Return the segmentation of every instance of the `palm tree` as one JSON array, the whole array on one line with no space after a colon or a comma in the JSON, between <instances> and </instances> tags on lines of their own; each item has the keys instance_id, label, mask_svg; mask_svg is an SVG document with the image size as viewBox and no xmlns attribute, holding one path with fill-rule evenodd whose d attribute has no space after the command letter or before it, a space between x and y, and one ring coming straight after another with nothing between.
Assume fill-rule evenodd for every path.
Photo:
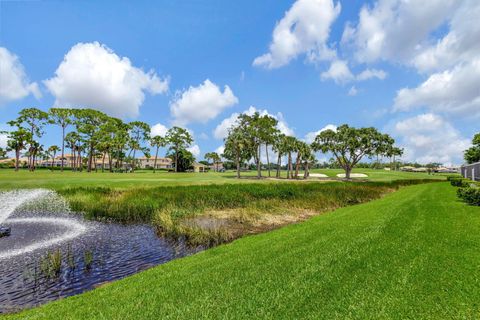
<instances>
[{"instance_id":1,"label":"palm tree","mask_svg":"<svg viewBox=\"0 0 480 320\"><path fill-rule=\"evenodd\" d=\"M72 160L70 164L72 172L73 171L75 171L77 167L77 161L80 157L80 153L76 154L77 151L79 151L79 148L77 144L78 144L81 138L79 134L77 132L73 131L69 133L68 133L65 138L66 145L71 149L72 155Z\"/></svg>"},{"instance_id":2,"label":"palm tree","mask_svg":"<svg viewBox=\"0 0 480 320\"><path fill-rule=\"evenodd\" d=\"M54 161L56 154L59 150L59 147L55 145L51 145L47 150L47 154L51 156L52 161L51 164L51 168L53 172ZM63 164L63 154L62 156L62 166Z\"/></svg>"},{"instance_id":3,"label":"palm tree","mask_svg":"<svg viewBox=\"0 0 480 320\"><path fill-rule=\"evenodd\" d=\"M246 130L241 121L239 124L230 128L227 138L225 138L225 146L224 153L221 155L225 158L236 162L237 178L240 178L240 167L242 162L250 160L255 152L253 148L251 139L245 134Z\"/></svg>"},{"instance_id":4,"label":"palm tree","mask_svg":"<svg viewBox=\"0 0 480 320\"><path fill-rule=\"evenodd\" d=\"M8 134L7 139L7 150L15 151L15 171L19 171L19 160L21 151L25 149L26 145L32 140L32 136L31 132L26 130L26 129L21 127L17 121L11 121L7 123L11 126L18 126L16 131L5 132Z\"/></svg>"},{"instance_id":5,"label":"palm tree","mask_svg":"<svg viewBox=\"0 0 480 320\"><path fill-rule=\"evenodd\" d=\"M293 175L292 158L292 153L297 151L297 144L298 140L294 137L288 136L284 139L286 139L285 144L285 151L288 156L287 174L287 178L289 179L293 179Z\"/></svg>"},{"instance_id":6,"label":"palm tree","mask_svg":"<svg viewBox=\"0 0 480 320\"><path fill-rule=\"evenodd\" d=\"M164 137L158 136L154 136L153 138L152 136L150 143L152 147L156 147L156 151L155 156L153 171L155 173L158 155L159 148L164 147L165 147L166 143L166 139Z\"/></svg>"},{"instance_id":7,"label":"palm tree","mask_svg":"<svg viewBox=\"0 0 480 320\"><path fill-rule=\"evenodd\" d=\"M210 152L205 154L205 158L208 162L209 159L213 161L212 162L214 166L214 171L217 172L218 172L218 163L220 162L221 158L218 154L219 153L214 152Z\"/></svg>"},{"instance_id":8,"label":"palm tree","mask_svg":"<svg viewBox=\"0 0 480 320\"><path fill-rule=\"evenodd\" d=\"M273 145L273 149L277 154L277 163L276 178L280 178L281 162L282 157L287 153L287 144L286 146L287 141L286 136L283 134L278 134L276 138Z\"/></svg>"}]
</instances>

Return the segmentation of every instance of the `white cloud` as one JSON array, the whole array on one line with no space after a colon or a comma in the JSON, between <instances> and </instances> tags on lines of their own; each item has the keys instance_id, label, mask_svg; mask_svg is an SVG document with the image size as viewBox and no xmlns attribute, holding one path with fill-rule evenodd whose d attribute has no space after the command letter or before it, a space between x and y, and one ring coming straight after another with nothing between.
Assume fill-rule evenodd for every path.
<instances>
[{"instance_id":1,"label":"white cloud","mask_svg":"<svg viewBox=\"0 0 480 320\"><path fill-rule=\"evenodd\" d=\"M341 11L341 7L340 3L334 4L333 0L298 0L292 6L274 28L272 41L269 47L269 52L256 58L252 64L256 66L262 66L270 69L280 67L286 65L293 59L302 54L306 54L309 60L313 61L322 60L332 60L336 55L335 51L329 48L327 42L330 32L331 25L336 19Z\"/></svg>"},{"instance_id":2,"label":"white cloud","mask_svg":"<svg viewBox=\"0 0 480 320\"><path fill-rule=\"evenodd\" d=\"M3 47L0 47L0 104L6 103L12 101L22 99L32 93L37 99L41 97L41 93L36 82L30 83L26 74L23 66L20 62L18 57L7 49Z\"/></svg>"},{"instance_id":3,"label":"white cloud","mask_svg":"<svg viewBox=\"0 0 480 320\"><path fill-rule=\"evenodd\" d=\"M4 148L4 150L7 146L7 141L8 139L6 134L0 133L0 148Z\"/></svg>"},{"instance_id":4,"label":"white cloud","mask_svg":"<svg viewBox=\"0 0 480 320\"><path fill-rule=\"evenodd\" d=\"M321 74L321 79L326 80L330 79L335 81L338 84L342 84L353 81L363 81L375 78L382 80L386 78L387 74L385 71L377 69L366 69L357 75L354 75L350 70L347 61L338 59L332 62L329 69Z\"/></svg>"},{"instance_id":5,"label":"white cloud","mask_svg":"<svg viewBox=\"0 0 480 320\"><path fill-rule=\"evenodd\" d=\"M350 45L354 48L354 53L357 60L361 62L372 62L378 60L389 60L409 63L428 44L429 36L451 18L453 13L463 1L457 0L406 1L402 0L377 0L373 6L364 5L359 14L359 20L357 25L347 24L342 39L342 43Z\"/></svg>"},{"instance_id":6,"label":"white cloud","mask_svg":"<svg viewBox=\"0 0 480 320\"><path fill-rule=\"evenodd\" d=\"M416 88L404 88L398 91L395 99L394 108L395 111L406 111L418 107L427 107L432 110L466 115L467 116L480 116L480 92L479 88L480 80L480 58L474 60L470 63L457 66L451 70L433 74L424 82Z\"/></svg>"},{"instance_id":7,"label":"white cloud","mask_svg":"<svg viewBox=\"0 0 480 320\"><path fill-rule=\"evenodd\" d=\"M377 69L366 69L356 76L356 80L359 81L370 80L368 79L376 78L382 80L383 80L386 78L387 74L385 71Z\"/></svg>"},{"instance_id":8,"label":"white cloud","mask_svg":"<svg viewBox=\"0 0 480 320\"><path fill-rule=\"evenodd\" d=\"M168 129L167 127L160 123L157 123L151 127L151 135L152 137L157 136L165 137L167 133Z\"/></svg>"},{"instance_id":9,"label":"white cloud","mask_svg":"<svg viewBox=\"0 0 480 320\"><path fill-rule=\"evenodd\" d=\"M177 92L175 99L170 104L171 115L175 118L175 123L182 125L194 122L205 123L209 120L214 118L228 107L232 106L238 103L238 99L233 93L229 86L225 85L223 93L221 90L216 84L207 79L203 83L196 87L191 86L186 90L182 92Z\"/></svg>"},{"instance_id":10,"label":"white cloud","mask_svg":"<svg viewBox=\"0 0 480 320\"><path fill-rule=\"evenodd\" d=\"M331 63L331 64L329 69L321 74L321 78L322 80L326 80L330 79L335 81L336 83L340 84L352 81L355 77L354 76L351 72L348 66L346 61L342 60L336 60Z\"/></svg>"},{"instance_id":11,"label":"white cloud","mask_svg":"<svg viewBox=\"0 0 480 320\"><path fill-rule=\"evenodd\" d=\"M336 131L338 126L331 124L326 125L326 126L319 130L314 132L310 132L306 134L304 139L305 141L306 142L310 144L310 143L314 142L315 139L317 135L326 130L331 130Z\"/></svg>"},{"instance_id":12,"label":"white cloud","mask_svg":"<svg viewBox=\"0 0 480 320\"><path fill-rule=\"evenodd\" d=\"M121 117L136 117L139 113L139 109L145 99L145 90L154 95L168 91L168 79L160 79L153 70L146 73L142 70L133 66L127 57L120 57L109 48L96 42L91 43L78 43L70 49L55 72L55 77L44 81L45 85L56 98L55 107L87 107L100 110L110 115Z\"/></svg>"},{"instance_id":13,"label":"white cloud","mask_svg":"<svg viewBox=\"0 0 480 320\"><path fill-rule=\"evenodd\" d=\"M353 86L349 89L348 94L350 96L356 96L358 93L358 89L354 86Z\"/></svg>"},{"instance_id":14,"label":"white cloud","mask_svg":"<svg viewBox=\"0 0 480 320\"><path fill-rule=\"evenodd\" d=\"M396 123L394 129L395 135L400 138L399 144L404 148L405 153L402 160L415 161L425 164L431 162L439 162L445 164L462 163L463 151L470 146L470 141L462 136L450 123L440 116L432 113L427 113L403 120Z\"/></svg>"},{"instance_id":15,"label":"white cloud","mask_svg":"<svg viewBox=\"0 0 480 320\"><path fill-rule=\"evenodd\" d=\"M224 153L225 147L226 146L222 145L218 147L215 149L215 152L220 155L222 155Z\"/></svg>"},{"instance_id":16,"label":"white cloud","mask_svg":"<svg viewBox=\"0 0 480 320\"><path fill-rule=\"evenodd\" d=\"M196 145L196 144L192 146L187 148L188 151L192 153L195 157L198 157L200 155L201 151L198 145Z\"/></svg>"},{"instance_id":17,"label":"white cloud","mask_svg":"<svg viewBox=\"0 0 480 320\"><path fill-rule=\"evenodd\" d=\"M267 111L268 110L262 109L258 109L253 106L248 107L250 108L242 112L252 116L255 112L259 112L262 116L265 115L269 115L273 117L278 120L277 129L284 134L290 136L294 136L294 131L289 127L287 123L284 119L282 113L272 114ZM214 130L213 134L216 139L222 139L226 138L228 134L228 130L235 124L238 119L239 113L234 113L229 117L224 119Z\"/></svg>"},{"instance_id":18,"label":"white cloud","mask_svg":"<svg viewBox=\"0 0 480 320\"><path fill-rule=\"evenodd\" d=\"M426 46L414 59L413 63L421 72L436 71L451 67L458 63L470 61L479 57L480 53L480 25L478 22L480 15L480 1L463 1L460 7L454 12L449 24L449 31L445 36L429 46Z\"/></svg>"}]
</instances>

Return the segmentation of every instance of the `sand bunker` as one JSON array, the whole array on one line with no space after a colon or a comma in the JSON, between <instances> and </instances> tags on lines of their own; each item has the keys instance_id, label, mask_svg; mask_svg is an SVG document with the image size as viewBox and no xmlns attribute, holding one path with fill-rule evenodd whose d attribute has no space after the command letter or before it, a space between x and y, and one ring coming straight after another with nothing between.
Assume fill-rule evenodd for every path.
<instances>
[{"instance_id":1,"label":"sand bunker","mask_svg":"<svg viewBox=\"0 0 480 320\"><path fill-rule=\"evenodd\" d=\"M364 178L369 177L365 174L359 173L351 173L350 176L352 178ZM344 178L345 178L345 174L337 174L337 177Z\"/></svg>"},{"instance_id":2,"label":"sand bunker","mask_svg":"<svg viewBox=\"0 0 480 320\"><path fill-rule=\"evenodd\" d=\"M324 174L318 173L311 173L310 172L309 177L318 178L327 178L328 176Z\"/></svg>"}]
</instances>

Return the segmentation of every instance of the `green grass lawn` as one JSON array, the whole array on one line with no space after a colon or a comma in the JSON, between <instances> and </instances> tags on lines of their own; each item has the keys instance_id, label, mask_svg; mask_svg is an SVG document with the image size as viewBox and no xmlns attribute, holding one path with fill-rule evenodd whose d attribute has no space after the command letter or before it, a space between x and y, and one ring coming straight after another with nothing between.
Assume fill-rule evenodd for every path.
<instances>
[{"instance_id":1,"label":"green grass lawn","mask_svg":"<svg viewBox=\"0 0 480 320\"><path fill-rule=\"evenodd\" d=\"M469 319L480 318L480 208L468 206L458 201L455 194L456 190L447 183L432 183L405 187L378 200L341 209L312 218L306 222L288 226L268 233L245 237L227 245L220 246L189 257L173 261L92 291L7 317L13 319L193 319L201 318L234 319L266 318L355 319Z\"/></svg>"},{"instance_id":2,"label":"green grass lawn","mask_svg":"<svg viewBox=\"0 0 480 320\"><path fill-rule=\"evenodd\" d=\"M29 172L25 169L15 173L12 169L0 169L0 189L29 188L37 188L41 187L45 188L58 189L81 186L107 187L120 188L163 186L222 183L240 183L256 181L252 178L256 175L256 171L244 172L242 176L253 179L235 179L235 172L231 171L223 173L173 173L163 172L141 171L134 173L108 173L94 172L90 173L84 172L79 173L69 171L59 172L61 171L38 170L34 172ZM365 169L356 169L352 172L359 173L364 173L368 175L368 179L372 181L389 181L403 179L442 179L445 177L438 175L429 175L425 173L410 173L406 172ZM322 170L314 170L311 172L327 174L330 177L334 177L339 173L343 173L343 171L338 169L326 169ZM259 182L271 182L272 180L264 179ZM319 179L312 178L312 182ZM267 172L262 173L267 177ZM284 177L287 174L283 172Z\"/></svg>"}]
</instances>

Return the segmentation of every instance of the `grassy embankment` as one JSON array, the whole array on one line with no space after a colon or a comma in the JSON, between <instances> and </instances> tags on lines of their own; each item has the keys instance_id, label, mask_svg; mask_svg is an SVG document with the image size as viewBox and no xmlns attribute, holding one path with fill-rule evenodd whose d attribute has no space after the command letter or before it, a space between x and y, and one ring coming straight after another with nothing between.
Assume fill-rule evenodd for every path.
<instances>
[{"instance_id":1,"label":"grassy embankment","mask_svg":"<svg viewBox=\"0 0 480 320\"><path fill-rule=\"evenodd\" d=\"M303 220L314 215L341 207L362 203L378 198L402 185L423 182L423 180L412 180L412 181L353 183L330 182L326 183L277 183L261 184L257 183L198 186L183 186L144 188L136 188L121 190L106 188L79 188L63 189L59 191L69 202L74 211L84 212L87 217L99 220L106 219L123 222L141 222L152 223L160 234L173 238L183 237L189 244L211 246L230 241L245 234L263 232L290 223Z\"/></svg>"},{"instance_id":2,"label":"grassy embankment","mask_svg":"<svg viewBox=\"0 0 480 320\"><path fill-rule=\"evenodd\" d=\"M472 319L480 316L480 268L480 208L464 205L456 199L455 188L446 183L434 183L406 187L375 201L345 208L267 233L242 238L227 245L220 246L183 259L176 260L84 294L62 300L6 318L9 319L177 319L208 318L227 319L252 318L369 319L373 318L394 319Z\"/></svg>"},{"instance_id":3,"label":"grassy embankment","mask_svg":"<svg viewBox=\"0 0 480 320\"><path fill-rule=\"evenodd\" d=\"M407 182L398 180L394 182L342 183L337 182L317 183L272 180L240 179L234 179L234 173L183 174L142 172L131 174L52 172L41 170L32 173L24 172L0 172L3 188L10 186L25 187L46 187L54 189L68 200L73 210L84 213L86 217L99 220L103 219L128 223L133 222L152 223L160 234L173 238L183 237L190 244L211 246L230 241L245 234L258 233L291 223L303 220L313 215L341 207L365 202L375 199ZM405 177L416 178L419 183L421 178L443 178L419 174L366 170L371 180L400 179ZM334 177L340 170L323 170Z\"/></svg>"}]
</instances>

